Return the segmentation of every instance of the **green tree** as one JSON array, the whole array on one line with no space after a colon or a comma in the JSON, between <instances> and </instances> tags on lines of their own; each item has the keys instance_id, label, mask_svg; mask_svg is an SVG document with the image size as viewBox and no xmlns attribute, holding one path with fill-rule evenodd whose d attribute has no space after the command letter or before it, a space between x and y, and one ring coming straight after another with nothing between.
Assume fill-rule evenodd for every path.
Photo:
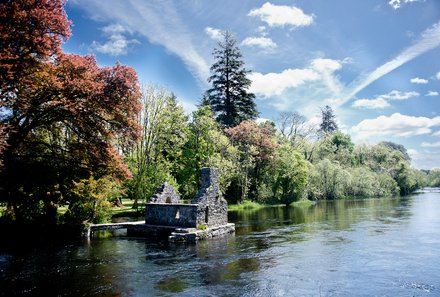
<instances>
[{"instance_id":1,"label":"green tree","mask_svg":"<svg viewBox=\"0 0 440 297\"><path fill-rule=\"evenodd\" d=\"M121 194L121 190L120 183L108 177L96 179L92 176L87 179L83 179L77 182L73 181L72 189L69 193L71 204L65 215L65 220L70 223L102 223L108 221L110 218L110 209L112 205L109 201L117 199Z\"/></svg>"},{"instance_id":2,"label":"green tree","mask_svg":"<svg viewBox=\"0 0 440 297\"><path fill-rule=\"evenodd\" d=\"M201 168L206 167L218 167L221 173L220 178L220 189L224 194L230 184L232 179L236 175L237 150L223 133L214 118L211 108L208 106L203 106L193 112L192 119L189 125L188 138L183 150L182 163L183 165L178 176L178 180L181 187L181 191L184 197L192 198L198 189L199 185Z\"/></svg>"},{"instance_id":3,"label":"green tree","mask_svg":"<svg viewBox=\"0 0 440 297\"><path fill-rule=\"evenodd\" d=\"M322 160L312 167L309 177L308 192L308 197L314 200L319 199L329 199L331 200L344 197L345 195L345 190L350 180L350 174L337 163L333 163L327 159Z\"/></svg>"},{"instance_id":4,"label":"green tree","mask_svg":"<svg viewBox=\"0 0 440 297\"><path fill-rule=\"evenodd\" d=\"M209 104L222 128L236 126L244 120L255 119L258 114L254 100L256 95L247 91L251 84L251 80L246 77L248 70L244 68L244 64L241 53L232 34L227 31L223 33L224 40L218 44L218 48L214 49L213 54L215 61L211 68L211 75L208 81L212 83L212 88L208 90L204 96L202 104Z\"/></svg>"},{"instance_id":5,"label":"green tree","mask_svg":"<svg viewBox=\"0 0 440 297\"><path fill-rule=\"evenodd\" d=\"M323 109L321 109L322 116L322 120L320 126L319 132L321 132L325 134L328 134L338 130L338 126L335 119L335 115L332 108L330 106L326 105Z\"/></svg>"},{"instance_id":6,"label":"green tree","mask_svg":"<svg viewBox=\"0 0 440 297\"><path fill-rule=\"evenodd\" d=\"M296 151L289 145L283 145L276 149L276 158L274 164L274 175L273 190L275 198L279 199L279 201L287 206L301 197L308 180L308 172L309 170L308 163L300 153Z\"/></svg>"},{"instance_id":7,"label":"green tree","mask_svg":"<svg viewBox=\"0 0 440 297\"><path fill-rule=\"evenodd\" d=\"M165 89L151 86L143 88L141 102L142 107L139 116L138 121L142 129L141 135L139 141L131 148L126 160L133 173L133 179L127 182L128 192L128 196L134 200L133 208L138 209L138 202L150 198L159 185L166 181L171 184L178 190L178 186L175 177L180 169L180 163L183 146L187 139L187 118L182 107L178 104L174 95Z\"/></svg>"}]
</instances>

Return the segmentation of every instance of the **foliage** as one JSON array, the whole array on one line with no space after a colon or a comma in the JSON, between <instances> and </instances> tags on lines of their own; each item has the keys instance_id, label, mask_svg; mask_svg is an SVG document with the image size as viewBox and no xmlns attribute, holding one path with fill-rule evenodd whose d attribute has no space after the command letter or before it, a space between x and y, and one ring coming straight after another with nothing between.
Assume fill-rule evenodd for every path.
<instances>
[{"instance_id":1,"label":"foliage","mask_svg":"<svg viewBox=\"0 0 440 297\"><path fill-rule=\"evenodd\" d=\"M390 149L391 150L399 151L401 152L403 157L406 161L410 161L411 159L406 149L403 145L398 144L388 141L383 141L379 143L379 145L384 146Z\"/></svg>"},{"instance_id":2,"label":"foliage","mask_svg":"<svg viewBox=\"0 0 440 297\"><path fill-rule=\"evenodd\" d=\"M334 163L327 159L324 159L312 167L309 177L310 183L309 181L307 192L308 198L312 200L325 199L329 199L331 200L345 197L345 191L344 191L347 186L349 179L349 173L338 164Z\"/></svg>"},{"instance_id":3,"label":"foliage","mask_svg":"<svg viewBox=\"0 0 440 297\"><path fill-rule=\"evenodd\" d=\"M244 68L244 63L242 59L242 55L236 44L236 40L230 32L227 31L223 33L224 40L218 44L218 48L214 49L213 54L215 62L211 67L211 75L208 81L212 83L212 88L207 91L204 97L203 104L207 104L211 106L217 120L222 127L232 127L237 125L244 120L254 119L258 114L254 100L256 95L247 91L251 84L251 80L245 76L250 72Z\"/></svg>"},{"instance_id":4,"label":"foliage","mask_svg":"<svg viewBox=\"0 0 440 297\"><path fill-rule=\"evenodd\" d=\"M437 168L432 170L427 173L427 185L431 187L440 187L440 169Z\"/></svg>"},{"instance_id":5,"label":"foliage","mask_svg":"<svg viewBox=\"0 0 440 297\"><path fill-rule=\"evenodd\" d=\"M258 125L255 121L247 120L234 127L225 130L226 134L230 137L232 143L238 148L239 154L239 173L237 182L240 188L241 195L240 199L244 200L250 198L254 198L259 197L259 188L260 188L264 171L274 159L275 155L275 150L277 146L275 130L271 122L265 122Z\"/></svg>"},{"instance_id":6,"label":"foliage","mask_svg":"<svg viewBox=\"0 0 440 297\"><path fill-rule=\"evenodd\" d=\"M43 0L39 1L19 0L12 1L1 1L0 6L0 95L3 104L9 105L15 98L15 92L21 85L35 80L31 77L36 73L43 62L47 62L54 56L61 54L61 46L63 39L67 39L70 35L70 23L64 10L65 0Z\"/></svg>"},{"instance_id":7,"label":"foliage","mask_svg":"<svg viewBox=\"0 0 440 297\"><path fill-rule=\"evenodd\" d=\"M274 195L279 201L287 206L288 205L302 197L303 191L307 184L309 167L303 156L288 145L284 145L277 148L276 157L274 164L274 174L273 191Z\"/></svg>"},{"instance_id":8,"label":"foliage","mask_svg":"<svg viewBox=\"0 0 440 297\"><path fill-rule=\"evenodd\" d=\"M236 168L237 150L230 142L220 129L209 106L203 106L193 112L191 124L189 124L188 139L183 149L182 162L183 166L178 175L178 180L181 185L181 191L184 197L189 198L196 194L199 184L201 168L206 167L218 167L221 173L220 180L220 187L222 192L225 193L236 173Z\"/></svg>"},{"instance_id":9,"label":"foliage","mask_svg":"<svg viewBox=\"0 0 440 297\"><path fill-rule=\"evenodd\" d=\"M242 200L240 203L236 204L229 204L227 209L234 210L252 209L256 209L264 207L264 205L257 203L253 201L247 200Z\"/></svg>"},{"instance_id":10,"label":"foliage","mask_svg":"<svg viewBox=\"0 0 440 297\"><path fill-rule=\"evenodd\" d=\"M177 191L178 185L174 177L177 173L179 169L178 164L181 158L183 146L187 139L187 118L184 113L183 108L178 104L174 95L164 89L151 86L143 88L141 102L142 107L138 117L138 121L142 128L140 139L135 145L130 148L126 161L133 173L133 179L127 182L128 194L134 201L133 208L138 210L138 201L144 201L153 195L157 187L165 181L173 185Z\"/></svg>"},{"instance_id":11,"label":"foliage","mask_svg":"<svg viewBox=\"0 0 440 297\"><path fill-rule=\"evenodd\" d=\"M336 122L335 117L333 110L330 106L326 105L323 109L321 109L322 116L322 120L320 126L319 132L321 132L325 134L331 133L338 130L338 126Z\"/></svg>"},{"instance_id":12,"label":"foliage","mask_svg":"<svg viewBox=\"0 0 440 297\"><path fill-rule=\"evenodd\" d=\"M385 173L379 174L372 171L366 167L360 167L349 170L350 177L349 182L345 191L347 196L356 198L357 197L365 198L366 197L375 197L392 196L398 194L399 190L396 181L393 180L389 174Z\"/></svg>"},{"instance_id":13,"label":"foliage","mask_svg":"<svg viewBox=\"0 0 440 297\"><path fill-rule=\"evenodd\" d=\"M316 204L316 202L308 200L309 199L301 199L301 200L293 202L291 205L295 206L293 207L297 207L306 208L312 206Z\"/></svg>"},{"instance_id":14,"label":"foliage","mask_svg":"<svg viewBox=\"0 0 440 297\"><path fill-rule=\"evenodd\" d=\"M67 223L102 223L107 221L110 217L111 203L109 202L120 196L121 191L118 183L110 177L108 176L96 179L92 176L88 179L84 179L77 182L73 181L73 185L69 194L70 205L68 210L64 216Z\"/></svg>"},{"instance_id":15,"label":"foliage","mask_svg":"<svg viewBox=\"0 0 440 297\"><path fill-rule=\"evenodd\" d=\"M137 121L139 90L137 76L132 68L118 64L112 67L99 67L94 57L64 54L61 49L62 40L70 35L69 23L63 9L64 1L29 1L20 0L2 2L0 13L1 24L0 31L2 37L0 73L2 77L1 90L0 149L3 168L0 178L0 197L10 205L17 220L32 220L36 215L28 215L40 206L44 205L42 212L49 217L53 215L52 206L56 207L59 199L47 194L58 188L64 198L68 196L71 180L86 179L93 175L97 178L108 175L123 179L131 176L127 167L123 162L116 143L129 143L135 141L138 135L138 126Z\"/></svg>"}]
</instances>

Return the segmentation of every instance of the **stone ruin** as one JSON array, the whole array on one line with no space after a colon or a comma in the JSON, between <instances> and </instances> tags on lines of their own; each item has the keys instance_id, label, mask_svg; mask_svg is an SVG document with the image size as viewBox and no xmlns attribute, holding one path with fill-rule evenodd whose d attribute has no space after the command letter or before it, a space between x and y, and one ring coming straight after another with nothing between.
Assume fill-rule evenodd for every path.
<instances>
[{"instance_id":1,"label":"stone ruin","mask_svg":"<svg viewBox=\"0 0 440 297\"><path fill-rule=\"evenodd\" d=\"M215 168L203 168L201 171L201 186L195 197L192 199L190 204L183 204L180 197L169 184L165 183L160 186L152 197L146 208L146 224L150 225L169 226L183 228L209 228L226 225L228 224L227 213L227 202L222 196L219 187L219 171Z\"/></svg>"}]
</instances>

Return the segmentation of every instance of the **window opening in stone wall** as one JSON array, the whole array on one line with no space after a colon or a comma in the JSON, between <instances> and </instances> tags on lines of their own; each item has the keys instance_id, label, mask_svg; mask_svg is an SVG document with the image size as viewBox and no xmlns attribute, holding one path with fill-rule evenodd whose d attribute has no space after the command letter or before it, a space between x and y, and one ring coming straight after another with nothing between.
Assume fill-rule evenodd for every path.
<instances>
[{"instance_id":1,"label":"window opening in stone wall","mask_svg":"<svg viewBox=\"0 0 440 297\"><path fill-rule=\"evenodd\" d=\"M206 206L205 213L205 223L208 224L209 212L209 208L210 207Z\"/></svg>"},{"instance_id":2,"label":"window opening in stone wall","mask_svg":"<svg viewBox=\"0 0 440 297\"><path fill-rule=\"evenodd\" d=\"M177 209L175 217L176 220L180 219L180 213L179 209Z\"/></svg>"},{"instance_id":3,"label":"window opening in stone wall","mask_svg":"<svg viewBox=\"0 0 440 297\"><path fill-rule=\"evenodd\" d=\"M167 197L165 202L168 203L172 203L171 198L172 197Z\"/></svg>"}]
</instances>

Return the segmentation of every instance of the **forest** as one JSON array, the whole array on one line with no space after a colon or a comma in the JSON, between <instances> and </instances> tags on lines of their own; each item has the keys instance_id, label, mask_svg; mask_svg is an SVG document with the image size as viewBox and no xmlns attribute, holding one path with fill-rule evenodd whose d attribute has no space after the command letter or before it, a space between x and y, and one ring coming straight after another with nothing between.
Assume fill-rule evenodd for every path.
<instances>
[{"instance_id":1,"label":"forest","mask_svg":"<svg viewBox=\"0 0 440 297\"><path fill-rule=\"evenodd\" d=\"M161 183L168 182L187 200L197 192L200 170L204 167L220 168L222 193L229 203L252 201L263 204L289 204L304 199L312 200L375 197L406 195L423 186L440 186L440 170L424 171L413 168L405 146L390 142L381 142L375 145L355 144L349 135L339 129L336 115L331 106L322 106L320 127L313 127L304 116L294 110L284 111L271 121L259 121L255 95L248 91L251 84L242 54L232 33L227 31L214 50L209 89L200 96L197 109L188 115L172 91L161 87L141 84L134 69L118 63L110 67L100 67L93 55L84 56L62 52L62 46L71 34L69 21L64 9L65 0L30 1L2 1L0 8L0 221L7 222L54 224L69 223L100 222L107 220L112 207L121 204L121 198L132 200L134 209L140 209ZM67 211L61 215L58 209L67 206Z\"/></svg>"}]
</instances>

